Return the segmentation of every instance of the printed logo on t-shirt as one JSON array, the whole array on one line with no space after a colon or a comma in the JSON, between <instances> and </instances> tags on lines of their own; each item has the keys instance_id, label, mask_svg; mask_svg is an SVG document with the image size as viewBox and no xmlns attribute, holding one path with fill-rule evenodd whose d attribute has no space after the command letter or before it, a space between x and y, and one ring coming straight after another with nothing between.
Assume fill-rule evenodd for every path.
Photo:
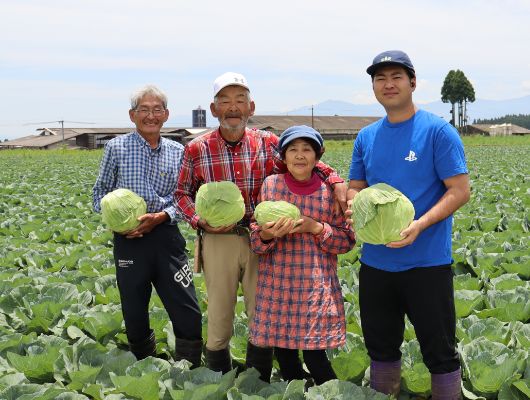
<instances>
[{"instance_id":1,"label":"printed logo on t-shirt","mask_svg":"<svg viewBox=\"0 0 530 400\"><path fill-rule=\"evenodd\" d=\"M416 155L414 151L410 150L408 156L404 158L407 161L412 162L417 160L417 159Z\"/></svg>"}]
</instances>

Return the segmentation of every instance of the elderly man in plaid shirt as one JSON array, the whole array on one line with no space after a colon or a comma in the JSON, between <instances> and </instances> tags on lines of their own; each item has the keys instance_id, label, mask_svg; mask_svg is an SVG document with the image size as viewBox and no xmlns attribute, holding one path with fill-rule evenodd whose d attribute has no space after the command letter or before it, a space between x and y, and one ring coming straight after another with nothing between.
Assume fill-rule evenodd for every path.
<instances>
[{"instance_id":1,"label":"elderly man in plaid shirt","mask_svg":"<svg viewBox=\"0 0 530 400\"><path fill-rule=\"evenodd\" d=\"M166 95L155 86L147 85L132 95L129 115L136 128L133 132L113 139L106 144L99 175L93 189L93 204L96 211L101 212L101 199L108 193L119 188L129 189L143 198L147 205L147 213L139 217L140 226L124 234L114 234L114 254L117 282L121 299L123 316L130 349L138 359L156 355L156 345L154 331L150 329L148 309L153 284L168 313L176 339L176 360L187 359L195 367L200 365L202 350L202 330L201 315L196 296L192 272L189 267L185 249L186 243L177 226L179 217L176 210L173 197L183 153L183 145L161 137L159 132L169 116Z\"/></svg>"},{"instance_id":2,"label":"elderly man in plaid shirt","mask_svg":"<svg viewBox=\"0 0 530 400\"><path fill-rule=\"evenodd\" d=\"M248 226L255 207L262 183L267 176L286 170L278 151L278 137L271 133L246 127L248 118L254 114L255 104L251 99L248 85L244 75L227 71L214 81L214 100L210 107L213 116L219 119L219 128L190 142L186 147L176 193L177 205L183 216L199 234L201 247L199 257L202 263L208 296L208 321L206 351L207 366L212 370L225 372L230 371L232 367L229 349L229 343L233 330L234 309L237 301L237 292L240 281L243 290L247 315L250 321L254 313L258 258L250 249ZM245 202L246 210L244 218L236 225L213 228L195 213L195 193L202 184L215 181L232 181L240 188ZM272 349L255 347L248 342L246 366L255 367L260 371L262 379L268 381L272 367ZM334 188L335 195L341 206L345 207L345 185L332 169L320 162L317 167L319 172Z\"/></svg>"}]
</instances>

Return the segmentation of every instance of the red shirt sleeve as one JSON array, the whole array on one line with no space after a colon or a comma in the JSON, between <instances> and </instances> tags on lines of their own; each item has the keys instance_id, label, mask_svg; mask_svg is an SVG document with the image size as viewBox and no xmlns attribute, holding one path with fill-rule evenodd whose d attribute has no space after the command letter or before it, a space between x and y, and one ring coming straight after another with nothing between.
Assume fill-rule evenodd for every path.
<instances>
[{"instance_id":1,"label":"red shirt sleeve","mask_svg":"<svg viewBox=\"0 0 530 400\"><path fill-rule=\"evenodd\" d=\"M200 218L195 212L195 195L201 182L197 179L198 174L194 173L193 165L193 154L194 149L188 145L185 149L182 165L179 176L177 188L175 194L175 200L177 209L185 220L195 229L197 229L197 224Z\"/></svg>"}]
</instances>

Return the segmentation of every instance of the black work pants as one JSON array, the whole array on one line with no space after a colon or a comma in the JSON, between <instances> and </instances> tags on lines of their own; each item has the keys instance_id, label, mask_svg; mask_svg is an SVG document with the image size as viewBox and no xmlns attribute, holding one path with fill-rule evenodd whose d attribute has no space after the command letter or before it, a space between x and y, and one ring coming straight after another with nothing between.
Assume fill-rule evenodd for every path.
<instances>
[{"instance_id":1,"label":"black work pants","mask_svg":"<svg viewBox=\"0 0 530 400\"><path fill-rule=\"evenodd\" d=\"M114 254L117 282L120 294L127 336L131 343L140 342L150 335L150 330L148 308L153 284L172 322L175 337L183 339L192 340L199 340L202 336L201 312L197 301L193 279L193 274L188 265L188 261L185 249L185 241L176 225L162 224L140 238L128 239L124 235L114 234Z\"/></svg>"},{"instance_id":2,"label":"black work pants","mask_svg":"<svg viewBox=\"0 0 530 400\"><path fill-rule=\"evenodd\" d=\"M431 373L448 373L459 369L459 360L456 348L456 322L453 287L453 273L450 265L416 268L400 272L388 272L361 264L359 279L359 295L361 324L366 347L372 360L379 361L398 361L401 357L400 345L403 343L405 323L404 319L405 313L414 327L424 361Z\"/></svg>"}]
</instances>

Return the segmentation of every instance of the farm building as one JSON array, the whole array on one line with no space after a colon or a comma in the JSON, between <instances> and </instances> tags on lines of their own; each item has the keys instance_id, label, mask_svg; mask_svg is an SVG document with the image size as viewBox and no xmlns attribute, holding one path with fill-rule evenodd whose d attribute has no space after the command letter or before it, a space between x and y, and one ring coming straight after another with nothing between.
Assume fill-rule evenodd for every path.
<instances>
[{"instance_id":1,"label":"farm building","mask_svg":"<svg viewBox=\"0 0 530 400\"><path fill-rule=\"evenodd\" d=\"M64 146L71 149L91 149L102 148L106 142L115 137L121 135L131 132L133 128L130 127L126 128L65 128L64 132L59 128L41 128L36 130L42 132L37 135L32 135L0 143L0 149L19 148L44 149L49 149L60 148ZM184 137L210 131L208 128L162 128L162 136L177 141L182 142Z\"/></svg>"},{"instance_id":2,"label":"farm building","mask_svg":"<svg viewBox=\"0 0 530 400\"><path fill-rule=\"evenodd\" d=\"M279 135L286 129L295 125L305 125L312 126L323 135L324 139L353 139L362 128L380 119L380 117L363 117L341 116L280 116L267 115L263 116L251 116L248 122L248 126L260 129L271 131Z\"/></svg>"},{"instance_id":3,"label":"farm building","mask_svg":"<svg viewBox=\"0 0 530 400\"><path fill-rule=\"evenodd\" d=\"M478 134L486 136L496 136L519 135L523 135L530 134L530 130L520 126L514 124L508 123L493 125L489 124L473 124L467 126L467 134Z\"/></svg>"},{"instance_id":4,"label":"farm building","mask_svg":"<svg viewBox=\"0 0 530 400\"><path fill-rule=\"evenodd\" d=\"M128 133L134 128L39 128L40 133L0 143L0 149L19 148L49 149L65 147L72 148L94 149L103 147L106 142L114 137ZM379 119L379 117L324 116L252 116L247 123L250 128L256 128L273 132L278 135L290 126L297 125L311 125L323 135L325 139L353 139L361 128ZM185 144L194 138L211 131L216 128L188 128L168 127L162 129L162 136Z\"/></svg>"}]
</instances>

